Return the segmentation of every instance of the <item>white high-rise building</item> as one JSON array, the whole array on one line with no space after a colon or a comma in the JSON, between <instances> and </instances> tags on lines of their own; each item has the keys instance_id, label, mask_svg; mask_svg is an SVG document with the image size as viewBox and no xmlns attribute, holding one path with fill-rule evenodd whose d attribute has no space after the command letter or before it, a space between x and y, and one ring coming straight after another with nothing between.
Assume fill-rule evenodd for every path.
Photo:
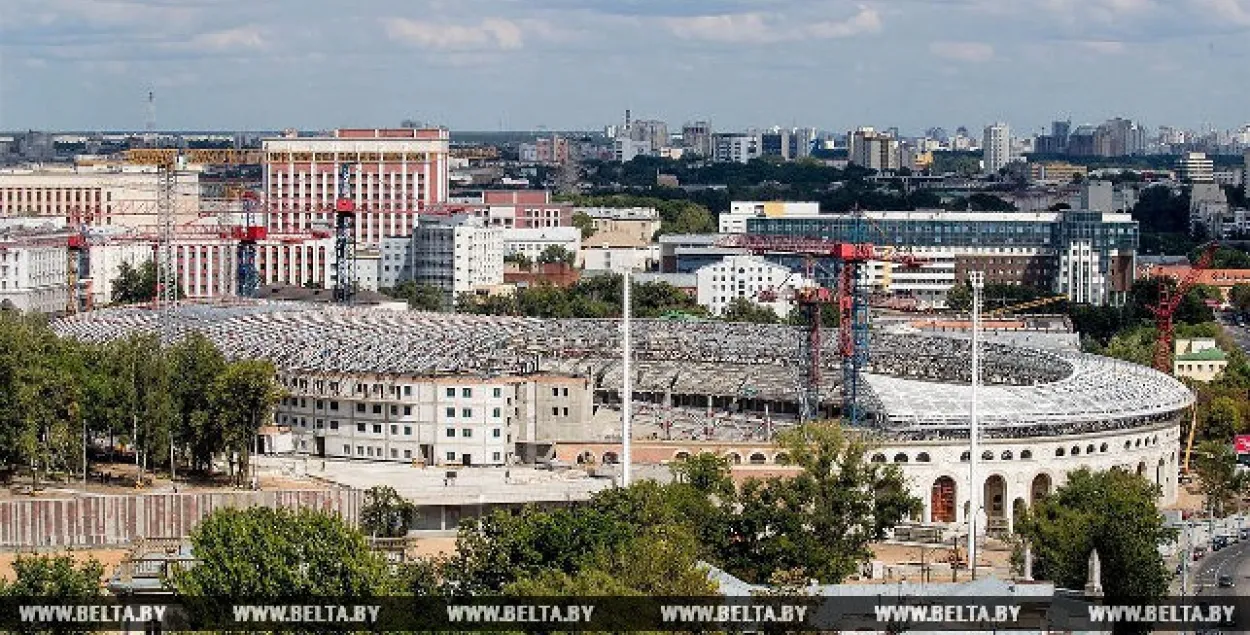
<instances>
[{"instance_id":1,"label":"white high-rise building","mask_svg":"<svg viewBox=\"0 0 1250 635\"><path fill-rule=\"evenodd\" d=\"M486 226L482 219L467 215L423 219L413 235L413 271L416 282L438 286L452 299L459 294L503 284L503 264L504 250L503 229Z\"/></svg>"},{"instance_id":2,"label":"white high-rise building","mask_svg":"<svg viewBox=\"0 0 1250 635\"><path fill-rule=\"evenodd\" d=\"M770 262L759 256L727 256L721 261L702 267L695 272L698 304L708 308L713 315L721 315L735 299L742 298L774 310L779 317L786 317L794 307L792 295L796 289L815 286L815 282L791 271L789 267Z\"/></svg>"},{"instance_id":3,"label":"white high-rise building","mask_svg":"<svg viewBox=\"0 0 1250 635\"><path fill-rule=\"evenodd\" d=\"M985 127L982 145L984 170L988 174L995 174L1011 161L1011 134L1009 124L998 122Z\"/></svg>"},{"instance_id":4,"label":"white high-rise building","mask_svg":"<svg viewBox=\"0 0 1250 635\"><path fill-rule=\"evenodd\" d=\"M857 130L849 132L847 136L848 150L848 159L850 163L878 171L895 170L900 168L899 153L899 141L891 134L877 131L871 127L862 127Z\"/></svg>"},{"instance_id":5,"label":"white high-rise building","mask_svg":"<svg viewBox=\"0 0 1250 635\"><path fill-rule=\"evenodd\" d=\"M36 225L26 219L12 219L0 226L0 305L23 311L42 313L53 313L67 309L69 297L68 238L70 234L61 223L54 222Z\"/></svg>"}]
</instances>

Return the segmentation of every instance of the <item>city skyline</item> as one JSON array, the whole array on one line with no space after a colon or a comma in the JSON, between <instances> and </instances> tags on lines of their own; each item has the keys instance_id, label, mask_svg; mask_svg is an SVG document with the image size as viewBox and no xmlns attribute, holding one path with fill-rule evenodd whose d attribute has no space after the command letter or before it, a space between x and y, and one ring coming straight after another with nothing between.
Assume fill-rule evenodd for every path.
<instances>
[{"instance_id":1,"label":"city skyline","mask_svg":"<svg viewBox=\"0 0 1250 635\"><path fill-rule=\"evenodd\" d=\"M1237 77L1249 52L1250 0L1098 0L886 2L767 0L709 0L692 6L647 0L624 2L541 0L522 4L496 0L402 2L379 0L362 9L327 0L301 2L17 0L0 26L0 129L141 130L147 124L147 91L156 91L156 128L254 130L392 124L409 117L463 130L532 129L599 129L632 108L635 117L670 121L708 120L720 131L777 125L843 130L860 125L896 126L915 135L932 126L975 130L1000 119L1026 135L1056 118L1095 123L1125 113L1150 126L1236 128L1246 123Z\"/></svg>"}]
</instances>

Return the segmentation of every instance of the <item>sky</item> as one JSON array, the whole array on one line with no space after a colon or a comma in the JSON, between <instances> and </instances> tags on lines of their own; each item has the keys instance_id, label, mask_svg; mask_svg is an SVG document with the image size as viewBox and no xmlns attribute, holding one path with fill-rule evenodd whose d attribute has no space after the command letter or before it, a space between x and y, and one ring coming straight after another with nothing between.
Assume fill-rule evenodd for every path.
<instances>
[{"instance_id":1,"label":"sky","mask_svg":"<svg viewBox=\"0 0 1250 635\"><path fill-rule=\"evenodd\" d=\"M842 131L867 124L918 133L931 126L979 128L1003 120L1018 133L1038 130L1056 117L1094 123L1119 115L1150 125L1231 128L1250 123L1250 0L2 0L0 4L0 130L142 130L148 117L147 93L154 91L157 129L271 130L393 126L408 118L457 130L594 129L621 121L627 107L636 118L665 120L678 129L684 121L709 120L717 131L781 125Z\"/></svg>"}]
</instances>

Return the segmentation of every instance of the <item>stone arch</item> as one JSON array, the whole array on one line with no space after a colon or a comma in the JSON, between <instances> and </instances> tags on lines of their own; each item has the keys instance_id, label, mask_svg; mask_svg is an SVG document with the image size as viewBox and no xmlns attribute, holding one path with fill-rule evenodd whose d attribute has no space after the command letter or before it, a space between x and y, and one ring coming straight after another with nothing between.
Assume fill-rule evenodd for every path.
<instances>
[{"instance_id":1,"label":"stone arch","mask_svg":"<svg viewBox=\"0 0 1250 635\"><path fill-rule=\"evenodd\" d=\"M1076 456L1080 455L1082 449L1078 446L1073 446L1070 451L1070 455L1072 456Z\"/></svg>"},{"instance_id":2,"label":"stone arch","mask_svg":"<svg viewBox=\"0 0 1250 635\"><path fill-rule=\"evenodd\" d=\"M762 465L766 463L767 459L766 455L761 452L755 452L750 455L749 460L750 464L755 465Z\"/></svg>"},{"instance_id":3,"label":"stone arch","mask_svg":"<svg viewBox=\"0 0 1250 635\"><path fill-rule=\"evenodd\" d=\"M982 502L988 519L1006 519L1006 492L1007 484L1005 478L998 474L993 474L984 481L983 488L983 497Z\"/></svg>"},{"instance_id":4,"label":"stone arch","mask_svg":"<svg viewBox=\"0 0 1250 635\"><path fill-rule=\"evenodd\" d=\"M613 451L608 451L603 454L602 461L603 465L611 465L619 463L619 458L617 453Z\"/></svg>"},{"instance_id":5,"label":"stone arch","mask_svg":"<svg viewBox=\"0 0 1250 635\"><path fill-rule=\"evenodd\" d=\"M1020 456L1020 460L1030 460L1033 458L1033 454L1031 450L1026 449L1021 451Z\"/></svg>"},{"instance_id":6,"label":"stone arch","mask_svg":"<svg viewBox=\"0 0 1250 635\"><path fill-rule=\"evenodd\" d=\"M960 458L960 462L969 462L970 460L970 453L969 451L965 451L961 454Z\"/></svg>"},{"instance_id":7,"label":"stone arch","mask_svg":"<svg viewBox=\"0 0 1250 635\"><path fill-rule=\"evenodd\" d=\"M583 464L590 464L595 462L595 456L593 452L587 450L579 453L576 459L576 463L580 465Z\"/></svg>"},{"instance_id":8,"label":"stone arch","mask_svg":"<svg viewBox=\"0 0 1250 635\"><path fill-rule=\"evenodd\" d=\"M1055 456L1060 458L1065 456L1065 449L1061 447L1055 450Z\"/></svg>"},{"instance_id":9,"label":"stone arch","mask_svg":"<svg viewBox=\"0 0 1250 635\"><path fill-rule=\"evenodd\" d=\"M1132 441L1130 440L1126 440L1124 444L1124 449L1129 451L1132 447Z\"/></svg>"},{"instance_id":10,"label":"stone arch","mask_svg":"<svg viewBox=\"0 0 1250 635\"><path fill-rule=\"evenodd\" d=\"M886 463L887 459L885 455L881 453L875 453L871 458L871 463Z\"/></svg>"},{"instance_id":11,"label":"stone arch","mask_svg":"<svg viewBox=\"0 0 1250 635\"><path fill-rule=\"evenodd\" d=\"M930 522L939 523L951 523L956 522L956 500L957 488L955 480L948 476L941 476L934 481L931 487Z\"/></svg>"},{"instance_id":12,"label":"stone arch","mask_svg":"<svg viewBox=\"0 0 1250 635\"><path fill-rule=\"evenodd\" d=\"M987 450L982 453L981 459L985 461L992 461L994 458L994 454L992 450Z\"/></svg>"},{"instance_id":13,"label":"stone arch","mask_svg":"<svg viewBox=\"0 0 1250 635\"><path fill-rule=\"evenodd\" d=\"M1014 456L1013 452L1009 450L1006 450L1001 453L1000 460L1013 460Z\"/></svg>"},{"instance_id":14,"label":"stone arch","mask_svg":"<svg viewBox=\"0 0 1250 635\"><path fill-rule=\"evenodd\" d=\"M925 452L920 452L916 457L916 463L928 463L932 461L929 454Z\"/></svg>"},{"instance_id":15,"label":"stone arch","mask_svg":"<svg viewBox=\"0 0 1250 635\"><path fill-rule=\"evenodd\" d=\"M1109 448L1108 444L1104 442L1100 445L1099 450L1100 453L1105 453L1107 452Z\"/></svg>"},{"instance_id":16,"label":"stone arch","mask_svg":"<svg viewBox=\"0 0 1250 635\"><path fill-rule=\"evenodd\" d=\"M1086 448L1085 452L1087 455L1094 454L1096 450L1095 451L1095 447L1093 444L1089 444Z\"/></svg>"},{"instance_id":17,"label":"stone arch","mask_svg":"<svg viewBox=\"0 0 1250 635\"><path fill-rule=\"evenodd\" d=\"M1051 492L1053 482L1049 474L1045 473L1039 473L1033 479L1030 486L1030 497L1033 503L1035 503Z\"/></svg>"},{"instance_id":18,"label":"stone arch","mask_svg":"<svg viewBox=\"0 0 1250 635\"><path fill-rule=\"evenodd\" d=\"M681 461L688 460L691 456L689 452L684 450L679 450L674 453L673 458L674 460Z\"/></svg>"},{"instance_id":19,"label":"stone arch","mask_svg":"<svg viewBox=\"0 0 1250 635\"><path fill-rule=\"evenodd\" d=\"M909 460L907 454L903 453L897 453L893 458L893 463L908 463Z\"/></svg>"}]
</instances>

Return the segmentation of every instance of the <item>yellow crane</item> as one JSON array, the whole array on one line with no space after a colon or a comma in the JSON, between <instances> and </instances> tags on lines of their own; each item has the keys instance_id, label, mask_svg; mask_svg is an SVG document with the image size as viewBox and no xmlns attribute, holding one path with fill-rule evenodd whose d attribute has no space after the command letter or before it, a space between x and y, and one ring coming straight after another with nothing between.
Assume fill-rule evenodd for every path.
<instances>
[{"instance_id":1,"label":"yellow crane","mask_svg":"<svg viewBox=\"0 0 1250 635\"><path fill-rule=\"evenodd\" d=\"M1035 300L1010 306L1004 307L987 312L986 317L991 318L999 317L1011 313L1016 313L1058 302L1069 299L1066 296L1059 295Z\"/></svg>"}]
</instances>

